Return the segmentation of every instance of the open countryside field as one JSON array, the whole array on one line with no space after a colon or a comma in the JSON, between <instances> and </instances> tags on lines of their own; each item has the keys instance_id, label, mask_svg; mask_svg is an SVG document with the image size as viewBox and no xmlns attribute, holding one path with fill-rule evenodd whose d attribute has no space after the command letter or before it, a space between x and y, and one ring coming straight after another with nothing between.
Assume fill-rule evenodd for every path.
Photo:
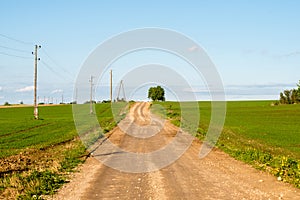
<instances>
[{"instance_id":1,"label":"open countryside field","mask_svg":"<svg viewBox=\"0 0 300 200\"><path fill-rule=\"evenodd\" d=\"M0 109L0 124L1 128L0 133L0 141L1 139L0 147L1 151L0 154L0 158L18 153L27 148L32 148L39 149L44 148L74 139L77 135L73 119L72 110L72 105L62 105L58 106L44 106L39 108L39 112L40 120L34 120L33 115L33 107L20 107ZM99 113L98 118L101 126L105 129L109 129L115 125L111 114L110 104L96 104L96 112ZM89 111L89 107L87 107L87 114Z\"/></svg>"},{"instance_id":2,"label":"open countryside field","mask_svg":"<svg viewBox=\"0 0 300 200\"><path fill-rule=\"evenodd\" d=\"M85 159L87 155L85 149L79 139L74 124L71 105L62 105L58 106L40 107L40 120L33 120L32 107L0 108L1 127L0 134L0 159L1 163L0 196L6 198L10 197L30 198L53 193L64 183L68 181L66 174ZM227 102L227 114L224 129L217 146L221 149L237 159L242 160L256 167L267 171L285 181L300 187L300 176L299 172L300 164L300 136L299 132L300 128L300 105L289 105L271 106L271 101L241 101L241 102ZM105 132L111 130L116 124L112 115L110 104L96 104L96 112L98 120ZM211 106L210 102L199 102L200 122L197 133L192 133L200 139L204 138L210 119L210 112ZM178 102L158 102L164 108L167 116L174 124L178 125L180 120L180 107ZM90 106L86 105L87 111ZM191 112L194 107L190 107Z\"/></svg>"},{"instance_id":3,"label":"open countryside field","mask_svg":"<svg viewBox=\"0 0 300 200\"><path fill-rule=\"evenodd\" d=\"M74 124L71 105L60 105L56 106L43 106L39 108L40 120L34 120L32 107L10 107L0 109L0 181L0 198L30 198L33 196L39 196L45 194L52 194L59 188L62 183L66 182L66 178L65 173L72 170L79 163L83 162L87 154L84 147L78 137ZM97 104L95 107L99 122L104 129L108 131L114 127L116 123L114 122L111 111L110 104ZM89 108L86 112L89 113Z\"/></svg>"},{"instance_id":4,"label":"open countryside field","mask_svg":"<svg viewBox=\"0 0 300 200\"><path fill-rule=\"evenodd\" d=\"M219 148L236 158L251 164L255 167L268 171L276 176L281 180L292 183L296 186L300 187L300 125L300 104L290 105L271 106L272 101L233 101L227 103L227 114L224 128L217 145ZM210 119L210 112L211 106L210 102L199 102L200 124L197 133L193 133L202 140L206 133ZM180 106L178 102L161 102L157 104L161 104L166 110L168 118L177 126L180 120ZM190 107L191 113L194 108Z\"/></svg>"}]
</instances>

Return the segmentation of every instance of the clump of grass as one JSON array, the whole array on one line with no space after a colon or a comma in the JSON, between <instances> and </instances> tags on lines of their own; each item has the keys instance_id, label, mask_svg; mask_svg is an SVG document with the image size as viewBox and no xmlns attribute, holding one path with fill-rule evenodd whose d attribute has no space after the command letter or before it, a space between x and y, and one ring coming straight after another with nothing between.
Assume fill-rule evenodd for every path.
<instances>
[{"instance_id":1,"label":"clump of grass","mask_svg":"<svg viewBox=\"0 0 300 200\"><path fill-rule=\"evenodd\" d=\"M19 179L22 184L24 188L22 189L26 190L26 193L18 196L18 199L42 199L42 195L51 195L55 193L61 186L63 184L66 182L66 178L61 174L60 174L47 170L45 171L35 171L31 172L28 176L20 176Z\"/></svg>"},{"instance_id":2,"label":"clump of grass","mask_svg":"<svg viewBox=\"0 0 300 200\"><path fill-rule=\"evenodd\" d=\"M83 163L85 159L85 158L88 154L86 151L85 147L81 144L76 144L79 145L75 148L69 151L66 151L65 154L65 158L60 164L61 166L60 171L63 172L73 172L74 168L76 168L78 165Z\"/></svg>"},{"instance_id":3,"label":"clump of grass","mask_svg":"<svg viewBox=\"0 0 300 200\"><path fill-rule=\"evenodd\" d=\"M300 161L296 159L292 158L288 156L275 156L270 153L259 150L253 148L243 149L227 149L223 147L222 149L229 154L235 158L250 164L256 168L262 170L266 171L272 174L277 177L279 181L281 181L293 184L296 187L300 188Z\"/></svg>"},{"instance_id":4,"label":"clump of grass","mask_svg":"<svg viewBox=\"0 0 300 200\"><path fill-rule=\"evenodd\" d=\"M46 149L33 152L30 154L28 159L31 160L27 167L24 171L14 171L4 172L0 179L0 198L10 199L43 199L45 195L53 195L63 184L67 182L69 172L72 172L79 164L83 162L87 155L85 148L79 140L75 140L70 142L54 146L50 149Z\"/></svg>"}]
</instances>

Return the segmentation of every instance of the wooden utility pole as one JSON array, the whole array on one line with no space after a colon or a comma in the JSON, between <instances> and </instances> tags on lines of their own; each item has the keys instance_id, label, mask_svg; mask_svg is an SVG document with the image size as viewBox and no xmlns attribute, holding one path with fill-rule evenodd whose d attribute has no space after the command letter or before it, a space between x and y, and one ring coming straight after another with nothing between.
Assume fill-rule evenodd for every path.
<instances>
[{"instance_id":1,"label":"wooden utility pole","mask_svg":"<svg viewBox=\"0 0 300 200\"><path fill-rule=\"evenodd\" d=\"M38 56L37 52L40 47L41 49L41 46L35 45L35 51L31 53L35 54L34 55L34 118L37 119L38 119L38 112L37 95L37 64L39 59Z\"/></svg>"},{"instance_id":2,"label":"wooden utility pole","mask_svg":"<svg viewBox=\"0 0 300 200\"><path fill-rule=\"evenodd\" d=\"M90 83L90 114L93 114L93 104L92 106L93 102L93 77L92 75L89 81Z\"/></svg>"},{"instance_id":3,"label":"wooden utility pole","mask_svg":"<svg viewBox=\"0 0 300 200\"><path fill-rule=\"evenodd\" d=\"M112 70L110 70L110 96L111 104L113 102L112 91Z\"/></svg>"}]
</instances>

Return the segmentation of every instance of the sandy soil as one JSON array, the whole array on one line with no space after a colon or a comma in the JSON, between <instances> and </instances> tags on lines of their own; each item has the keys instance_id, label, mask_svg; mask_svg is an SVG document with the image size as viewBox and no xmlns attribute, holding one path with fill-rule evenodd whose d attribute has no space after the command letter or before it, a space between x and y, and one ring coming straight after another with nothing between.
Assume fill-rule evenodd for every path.
<instances>
[{"instance_id":1,"label":"sandy soil","mask_svg":"<svg viewBox=\"0 0 300 200\"><path fill-rule=\"evenodd\" d=\"M112 152L108 153L99 152L95 151L93 157L88 158L85 164L80 167L80 172L74 174L72 180L59 191L57 195L50 198L53 199L133 199L240 199L300 199L300 190L289 185L279 181L274 177L266 173L256 170L245 164L235 160L219 150L215 149L205 158L199 159L198 155L201 143L195 139L188 150L175 162L157 171L145 173L126 173L106 166L99 161L99 157L109 159L116 155ZM127 151L139 153L145 153L154 151L160 149L174 139L178 129L168 122L165 122L163 127L160 132L153 136L148 138L137 138L124 133L120 128L115 128L110 134L108 140L117 146ZM137 103L132 108L127 118L140 127L147 127L147 124L151 123L149 111L149 103Z\"/></svg>"}]
</instances>

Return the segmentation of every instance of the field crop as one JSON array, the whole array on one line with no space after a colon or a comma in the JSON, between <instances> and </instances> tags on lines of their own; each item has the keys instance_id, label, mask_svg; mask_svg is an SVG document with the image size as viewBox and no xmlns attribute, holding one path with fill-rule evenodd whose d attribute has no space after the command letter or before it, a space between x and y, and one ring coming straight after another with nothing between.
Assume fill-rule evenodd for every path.
<instances>
[{"instance_id":1,"label":"field crop","mask_svg":"<svg viewBox=\"0 0 300 200\"><path fill-rule=\"evenodd\" d=\"M60 105L56 106L41 106L39 109L39 121L33 118L33 107L22 107L0 108L0 198L9 199L14 199L19 198L24 199L42 199L45 194L53 194L67 179L67 173L71 171L80 163L82 163L88 154L78 136L73 119L72 109L72 105ZM96 115L100 125L106 132L110 130L116 125L111 110L111 106L108 102L107 104L95 104ZM89 107L86 112L89 117Z\"/></svg>"},{"instance_id":2,"label":"field crop","mask_svg":"<svg viewBox=\"0 0 300 200\"><path fill-rule=\"evenodd\" d=\"M225 123L223 131L218 141L217 146L218 147L234 157L251 164L255 167L268 171L284 181L292 183L296 186L300 187L300 104L290 105L284 105L272 106L272 101L240 101L238 102L227 102L227 111ZM211 117L211 102L199 102L200 121L197 133L191 133L201 139L205 137ZM159 104L165 108L167 117L176 125L179 125L181 120L180 110L180 106L178 102L160 102ZM189 107L191 113L196 108Z\"/></svg>"},{"instance_id":3,"label":"field crop","mask_svg":"<svg viewBox=\"0 0 300 200\"><path fill-rule=\"evenodd\" d=\"M1 151L0 156L1 158L18 153L27 148L34 148L38 149L43 148L73 139L76 134L72 120L71 106L52 106L50 107L42 107L39 109L40 113L40 120L34 120L32 114L33 109L30 107L10 108L0 109L0 124L1 128L0 133L0 147Z\"/></svg>"}]
</instances>

